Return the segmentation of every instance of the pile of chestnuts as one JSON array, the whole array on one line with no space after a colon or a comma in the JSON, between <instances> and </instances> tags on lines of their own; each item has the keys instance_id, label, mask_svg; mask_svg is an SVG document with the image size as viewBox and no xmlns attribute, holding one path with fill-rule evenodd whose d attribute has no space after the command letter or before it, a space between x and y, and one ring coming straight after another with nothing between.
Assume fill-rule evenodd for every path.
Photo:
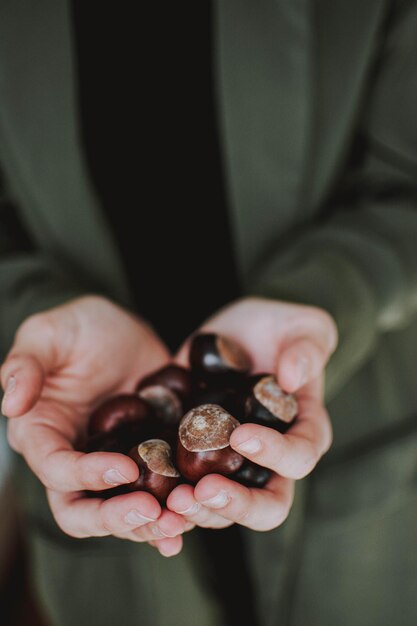
<instances>
[{"instance_id":1,"label":"pile of chestnuts","mask_svg":"<svg viewBox=\"0 0 417 626\"><path fill-rule=\"evenodd\" d=\"M171 491L180 482L194 484L207 474L215 473L224 475L249 487L264 487L270 476L270 471L251 462L229 447L231 433L239 424L251 422L272 428L282 433L286 432L297 416L297 402L293 395L285 393L271 374L251 375L252 364L249 356L234 340L212 333L196 334L191 342L189 357L190 369L171 364L150 374L139 382L134 393L110 397L90 415L86 440L82 446L84 452L103 451L125 453L139 465L140 475L135 482L101 492L104 498L139 490L150 492L163 504Z\"/></svg>"}]
</instances>

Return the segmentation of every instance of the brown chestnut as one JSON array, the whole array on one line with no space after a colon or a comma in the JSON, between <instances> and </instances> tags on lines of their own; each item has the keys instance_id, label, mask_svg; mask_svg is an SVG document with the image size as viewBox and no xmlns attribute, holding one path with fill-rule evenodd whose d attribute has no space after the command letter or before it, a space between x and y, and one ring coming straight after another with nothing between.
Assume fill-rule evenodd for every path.
<instances>
[{"instance_id":1,"label":"brown chestnut","mask_svg":"<svg viewBox=\"0 0 417 626\"><path fill-rule=\"evenodd\" d=\"M191 395L192 386L191 381L191 376L189 370L177 365L171 364L153 372L141 380L136 387L136 391L139 392L143 389L150 386L159 386L166 387L176 394L183 402Z\"/></svg>"},{"instance_id":2,"label":"brown chestnut","mask_svg":"<svg viewBox=\"0 0 417 626\"><path fill-rule=\"evenodd\" d=\"M249 381L250 392L246 400L245 407L245 422L250 422L270 427L282 433L286 432L296 418L298 411L297 401L294 396L283 391L276 380L275 376L268 374L261 374L250 378Z\"/></svg>"},{"instance_id":3,"label":"brown chestnut","mask_svg":"<svg viewBox=\"0 0 417 626\"><path fill-rule=\"evenodd\" d=\"M236 473L231 476L232 479L249 488L263 488L271 476L271 471L248 460L245 461Z\"/></svg>"},{"instance_id":4,"label":"brown chestnut","mask_svg":"<svg viewBox=\"0 0 417 626\"><path fill-rule=\"evenodd\" d=\"M88 438L85 444L81 446L81 450L88 453L91 452L101 451L106 452L116 452L125 453L131 446L127 440L130 434L128 429L119 427L111 431L98 433Z\"/></svg>"},{"instance_id":5,"label":"brown chestnut","mask_svg":"<svg viewBox=\"0 0 417 626\"><path fill-rule=\"evenodd\" d=\"M214 473L227 475L236 472L244 461L243 457L229 446L230 435L240 423L221 406L214 404L206 404L191 409L182 419L179 426L177 450L177 466L182 476L194 483L207 474Z\"/></svg>"},{"instance_id":6,"label":"brown chestnut","mask_svg":"<svg viewBox=\"0 0 417 626\"><path fill-rule=\"evenodd\" d=\"M173 463L172 456L172 450L170 446L167 442L160 439L151 439L141 443L130 450L129 455L137 464L140 470L140 475L136 481L127 485L126 488L129 491L147 491L156 497L161 504L165 503L166 499L173 489L179 482L180 475Z\"/></svg>"},{"instance_id":7,"label":"brown chestnut","mask_svg":"<svg viewBox=\"0 0 417 626\"><path fill-rule=\"evenodd\" d=\"M151 405L156 416L163 422L167 424L177 424L183 415L182 403L176 393L175 393L167 387L160 385L149 385L139 390L138 395Z\"/></svg>"},{"instance_id":8,"label":"brown chestnut","mask_svg":"<svg viewBox=\"0 0 417 626\"><path fill-rule=\"evenodd\" d=\"M150 406L144 399L140 398L135 394L121 394L112 397L103 402L91 415L88 426L88 434L91 436L101 433L109 432L124 424L135 424L144 420L152 417L152 410Z\"/></svg>"},{"instance_id":9,"label":"brown chestnut","mask_svg":"<svg viewBox=\"0 0 417 626\"><path fill-rule=\"evenodd\" d=\"M221 385L214 386L207 386L195 389L193 397L194 402L193 406L197 406L205 404L216 404L221 406L229 413L234 416L240 421L244 414L244 407L246 398L243 390L237 387L228 387Z\"/></svg>"},{"instance_id":10,"label":"brown chestnut","mask_svg":"<svg viewBox=\"0 0 417 626\"><path fill-rule=\"evenodd\" d=\"M247 374L251 367L251 360L249 356L240 345L233 340L214 333L204 333L195 335L191 342L189 359L192 370L203 379L214 376L241 375Z\"/></svg>"}]
</instances>

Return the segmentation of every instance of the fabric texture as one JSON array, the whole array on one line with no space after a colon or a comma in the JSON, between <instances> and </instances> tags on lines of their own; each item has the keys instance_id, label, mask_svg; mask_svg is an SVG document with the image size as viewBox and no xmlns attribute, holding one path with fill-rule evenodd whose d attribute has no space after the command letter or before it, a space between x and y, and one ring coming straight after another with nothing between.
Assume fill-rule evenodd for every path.
<instances>
[{"instance_id":1,"label":"fabric texture","mask_svg":"<svg viewBox=\"0 0 417 626\"><path fill-rule=\"evenodd\" d=\"M417 6L414 1L371 0L346 2L291 0L232 0L216 3L216 71L221 142L236 255L244 292L323 306L334 316L342 339L328 369L327 396L335 434L334 446L313 475L298 486L296 503L286 524L270 533L244 532L254 578L261 626L276 624L323 626L359 624L370 626L415 626L416 616L417 561L415 557L417 391L415 383L416 344L417 123L414 111L417 94L416 56ZM64 0L34 3L16 0L0 4L0 155L5 191L1 206L0 321L2 352L8 349L18 323L33 312L84 292L100 292L127 306L134 307L120 255L91 182L82 147L76 103L73 42L68 5ZM82 594L74 590L70 604L65 582L76 569L77 555L74 548L54 557L40 539L39 525L33 530L34 568L41 596L58 626L73 616L80 625L91 623L91 606L80 609ZM125 595L129 568L147 571L148 549L136 549L115 563L111 589L99 555L89 554L89 571L100 570L109 607ZM21 471L19 482L28 515L43 519L49 531L54 527L40 488L35 489L28 471ZM194 623L197 610L217 625L213 598L196 582L183 623ZM161 603L169 600L158 585L171 566L162 561L148 583L161 590ZM13 204L26 237L7 218ZM142 624L164 623L143 609ZM109 555L109 544L100 541L98 551ZM189 575L178 566L179 586ZM194 568L196 556L190 553L189 566Z\"/></svg>"}]
</instances>

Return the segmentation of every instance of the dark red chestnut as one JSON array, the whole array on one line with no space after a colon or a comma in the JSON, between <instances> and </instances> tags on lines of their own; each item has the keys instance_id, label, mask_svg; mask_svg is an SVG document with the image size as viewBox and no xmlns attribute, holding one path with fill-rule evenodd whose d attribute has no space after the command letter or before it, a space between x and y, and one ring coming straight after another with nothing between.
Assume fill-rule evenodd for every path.
<instances>
[{"instance_id":1,"label":"dark red chestnut","mask_svg":"<svg viewBox=\"0 0 417 626\"><path fill-rule=\"evenodd\" d=\"M160 385L149 385L139 390L138 395L151 405L155 414L160 420L166 424L177 424L183 415L182 403L176 393L175 393L167 387Z\"/></svg>"},{"instance_id":2,"label":"dark red chestnut","mask_svg":"<svg viewBox=\"0 0 417 626\"><path fill-rule=\"evenodd\" d=\"M135 394L121 394L110 398L104 402L91 414L88 426L88 433L90 437L100 433L110 432L123 424L135 424L152 417L152 410L150 406L144 399L140 398Z\"/></svg>"},{"instance_id":3,"label":"dark red chestnut","mask_svg":"<svg viewBox=\"0 0 417 626\"><path fill-rule=\"evenodd\" d=\"M250 392L246 400L245 407L245 422L251 422L270 427L282 433L286 432L293 422L298 412L298 407L297 402L294 396L283 391L273 375L265 374L254 376L249 379Z\"/></svg>"},{"instance_id":4,"label":"dark red chestnut","mask_svg":"<svg viewBox=\"0 0 417 626\"><path fill-rule=\"evenodd\" d=\"M248 460L245 461L236 473L231 476L232 479L249 488L263 488L271 476L271 471Z\"/></svg>"},{"instance_id":5,"label":"dark red chestnut","mask_svg":"<svg viewBox=\"0 0 417 626\"><path fill-rule=\"evenodd\" d=\"M189 359L192 371L204 379L211 376L242 375L247 374L251 367L251 360L249 356L240 345L233 340L213 333L196 334L191 343Z\"/></svg>"},{"instance_id":6,"label":"dark red chestnut","mask_svg":"<svg viewBox=\"0 0 417 626\"><path fill-rule=\"evenodd\" d=\"M96 452L96 451L125 453L130 446L126 446L126 434L125 429L116 428L112 431L98 433L88 438L86 443L80 448L85 452Z\"/></svg>"},{"instance_id":7,"label":"dark red chestnut","mask_svg":"<svg viewBox=\"0 0 417 626\"><path fill-rule=\"evenodd\" d=\"M176 394L183 402L191 395L192 388L191 377L189 370L177 365L172 364L151 373L140 381L139 382L136 388L138 392L147 387L156 385L166 387Z\"/></svg>"},{"instance_id":8,"label":"dark red chestnut","mask_svg":"<svg viewBox=\"0 0 417 626\"><path fill-rule=\"evenodd\" d=\"M177 456L177 466L182 476L194 483L207 474L214 473L227 475L236 472L243 462L243 457L232 449L229 445L230 436L234 429L238 426L239 422L220 406L215 404L205 404L192 409L184 416L180 423L178 435Z\"/></svg>"},{"instance_id":9,"label":"dark red chestnut","mask_svg":"<svg viewBox=\"0 0 417 626\"><path fill-rule=\"evenodd\" d=\"M172 456L172 450L170 446L167 442L160 439L150 439L132 448L128 455L137 463L140 470L139 478L134 482L127 485L127 491L147 491L156 497L161 504L165 503L166 499L173 489L179 482L180 475L173 463Z\"/></svg>"},{"instance_id":10,"label":"dark red chestnut","mask_svg":"<svg viewBox=\"0 0 417 626\"><path fill-rule=\"evenodd\" d=\"M214 386L207 386L203 388L195 389L193 397L194 405L195 406L206 404L216 404L221 406L229 413L234 416L240 421L244 414L244 409L246 396L242 388L231 387L227 387L220 385Z\"/></svg>"}]
</instances>

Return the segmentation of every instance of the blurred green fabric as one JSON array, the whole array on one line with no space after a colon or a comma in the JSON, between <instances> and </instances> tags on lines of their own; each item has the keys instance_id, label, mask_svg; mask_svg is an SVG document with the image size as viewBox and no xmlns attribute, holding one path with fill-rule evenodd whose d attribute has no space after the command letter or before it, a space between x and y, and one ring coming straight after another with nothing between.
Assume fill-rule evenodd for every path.
<instances>
[{"instance_id":1,"label":"blurred green fabric","mask_svg":"<svg viewBox=\"0 0 417 626\"><path fill-rule=\"evenodd\" d=\"M340 345L329 365L326 393L335 436L333 448L313 474L299 485L294 509L284 526L268 533L245 532L254 573L261 625L357 626L414 626L417 620L417 541L415 527L417 516L417 386L415 382L417 346L417 3L413 1L231 0L216 3L216 61L223 150L239 266L246 293L318 305L332 313L340 331ZM80 145L69 7L65 0L6 0L0 5L0 160L4 177L0 209L0 340L3 355L9 347L18 324L28 315L86 292L99 292L129 307L130 299L118 252L93 191ZM172 560L161 559L146 546L128 545L115 540L70 540L56 530L39 484L20 463L16 478L31 527L33 574L42 600L55 626L111 625L222 624L218 609L204 582L204 563L190 534L184 554ZM2 217L12 202L36 249L28 252Z\"/></svg>"}]
</instances>

